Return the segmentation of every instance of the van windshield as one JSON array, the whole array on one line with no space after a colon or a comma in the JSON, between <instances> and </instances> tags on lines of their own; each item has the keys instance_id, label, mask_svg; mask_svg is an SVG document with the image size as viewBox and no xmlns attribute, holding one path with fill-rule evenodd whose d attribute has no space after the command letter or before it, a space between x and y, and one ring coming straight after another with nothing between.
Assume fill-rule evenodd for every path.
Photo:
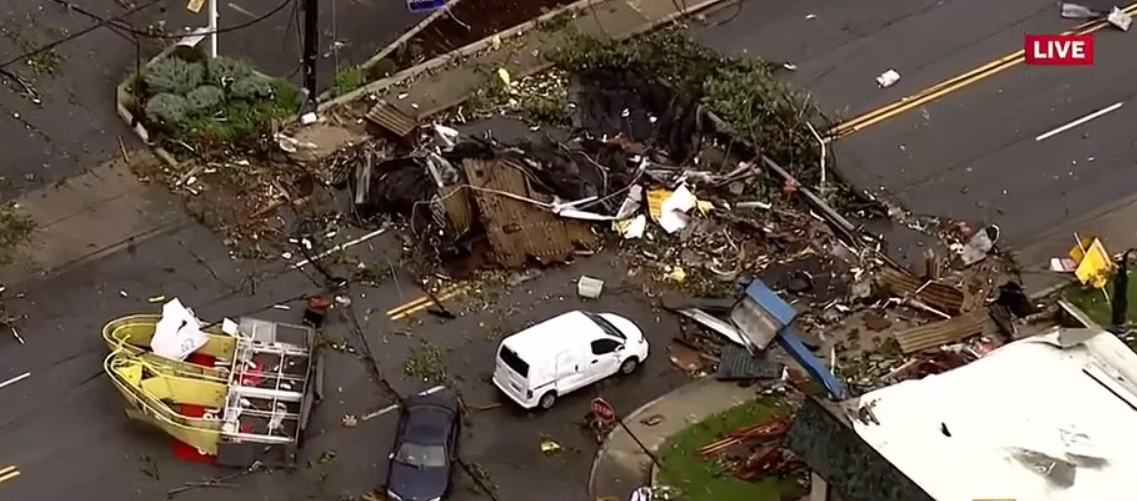
<instances>
[{"instance_id":1,"label":"van windshield","mask_svg":"<svg viewBox=\"0 0 1137 501\"><path fill-rule=\"evenodd\" d=\"M524 361L514 352L503 345L500 350L499 357L507 366L524 378L528 378L529 365Z\"/></svg>"},{"instance_id":2,"label":"van windshield","mask_svg":"<svg viewBox=\"0 0 1137 501\"><path fill-rule=\"evenodd\" d=\"M618 329L607 320L601 316L601 315L589 312L583 312L587 317L599 326L600 326L603 331L608 334L619 339L626 339L626 336Z\"/></svg>"}]
</instances>

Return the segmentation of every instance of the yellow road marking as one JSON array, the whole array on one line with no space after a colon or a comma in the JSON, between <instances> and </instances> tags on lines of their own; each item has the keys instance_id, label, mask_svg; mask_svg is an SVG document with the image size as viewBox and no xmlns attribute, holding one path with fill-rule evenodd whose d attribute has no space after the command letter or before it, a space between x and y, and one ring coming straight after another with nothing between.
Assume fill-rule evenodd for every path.
<instances>
[{"instance_id":1,"label":"yellow road marking","mask_svg":"<svg viewBox=\"0 0 1137 501\"><path fill-rule=\"evenodd\" d=\"M392 316L410 309L430 302L430 298L425 295L398 306L387 311L388 316ZM435 295L438 296L448 294L462 286L451 286L441 290Z\"/></svg>"},{"instance_id":2,"label":"yellow road marking","mask_svg":"<svg viewBox=\"0 0 1137 501\"><path fill-rule=\"evenodd\" d=\"M414 304L406 308L402 307L396 309L397 313L389 314L392 321L397 321L424 310L428 309L433 303L429 298L421 298L421 301L417 300L413 302ZM438 301L440 302L463 295L469 290L469 286L457 286L436 295Z\"/></svg>"},{"instance_id":3,"label":"yellow road marking","mask_svg":"<svg viewBox=\"0 0 1137 501\"><path fill-rule=\"evenodd\" d=\"M900 114L926 104L1000 73L1024 62L1024 51L1020 50L960 75L944 81L898 101L868 112L839 124L830 131L831 136L837 138L847 136ZM1083 35L1093 33L1110 25L1105 21L1097 21L1083 24L1070 31L1064 32L1063 35ZM1123 9L1126 14L1137 14L1137 2Z\"/></svg>"},{"instance_id":4,"label":"yellow road marking","mask_svg":"<svg viewBox=\"0 0 1137 501\"><path fill-rule=\"evenodd\" d=\"M0 483L2 483L14 479L19 476L20 476L21 472L14 466L9 465L0 469Z\"/></svg>"}]
</instances>

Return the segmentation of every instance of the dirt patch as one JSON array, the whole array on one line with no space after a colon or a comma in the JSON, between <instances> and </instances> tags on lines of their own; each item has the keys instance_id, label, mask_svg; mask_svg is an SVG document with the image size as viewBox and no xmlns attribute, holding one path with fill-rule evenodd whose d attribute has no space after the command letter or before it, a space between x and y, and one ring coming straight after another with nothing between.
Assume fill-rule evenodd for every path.
<instances>
[{"instance_id":1,"label":"dirt patch","mask_svg":"<svg viewBox=\"0 0 1137 501\"><path fill-rule=\"evenodd\" d=\"M400 69L412 66L534 19L546 13L568 4L574 0L463 0L452 8L449 14L440 16L396 51L394 59Z\"/></svg>"}]
</instances>

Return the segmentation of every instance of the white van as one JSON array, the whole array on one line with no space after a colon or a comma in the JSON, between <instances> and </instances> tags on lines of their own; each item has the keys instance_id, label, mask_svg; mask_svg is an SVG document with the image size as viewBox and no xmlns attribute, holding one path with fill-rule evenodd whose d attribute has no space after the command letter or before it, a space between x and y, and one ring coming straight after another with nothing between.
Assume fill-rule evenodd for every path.
<instances>
[{"instance_id":1,"label":"white van","mask_svg":"<svg viewBox=\"0 0 1137 501\"><path fill-rule=\"evenodd\" d=\"M648 344L641 330L631 321L615 314L570 311L502 339L498 349L493 381L498 388L524 408L549 409L561 396L615 374L630 374L645 360L649 352Z\"/></svg>"}]
</instances>

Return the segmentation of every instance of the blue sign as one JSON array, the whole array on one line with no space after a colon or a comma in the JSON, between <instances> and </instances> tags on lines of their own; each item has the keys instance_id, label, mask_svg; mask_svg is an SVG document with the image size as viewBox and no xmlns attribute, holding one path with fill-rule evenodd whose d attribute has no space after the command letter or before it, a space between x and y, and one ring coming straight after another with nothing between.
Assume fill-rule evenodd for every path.
<instances>
[{"instance_id":1,"label":"blue sign","mask_svg":"<svg viewBox=\"0 0 1137 501\"><path fill-rule=\"evenodd\" d=\"M436 11L444 7L446 3L446 0L406 0L406 4L409 11L415 13L427 13Z\"/></svg>"}]
</instances>

